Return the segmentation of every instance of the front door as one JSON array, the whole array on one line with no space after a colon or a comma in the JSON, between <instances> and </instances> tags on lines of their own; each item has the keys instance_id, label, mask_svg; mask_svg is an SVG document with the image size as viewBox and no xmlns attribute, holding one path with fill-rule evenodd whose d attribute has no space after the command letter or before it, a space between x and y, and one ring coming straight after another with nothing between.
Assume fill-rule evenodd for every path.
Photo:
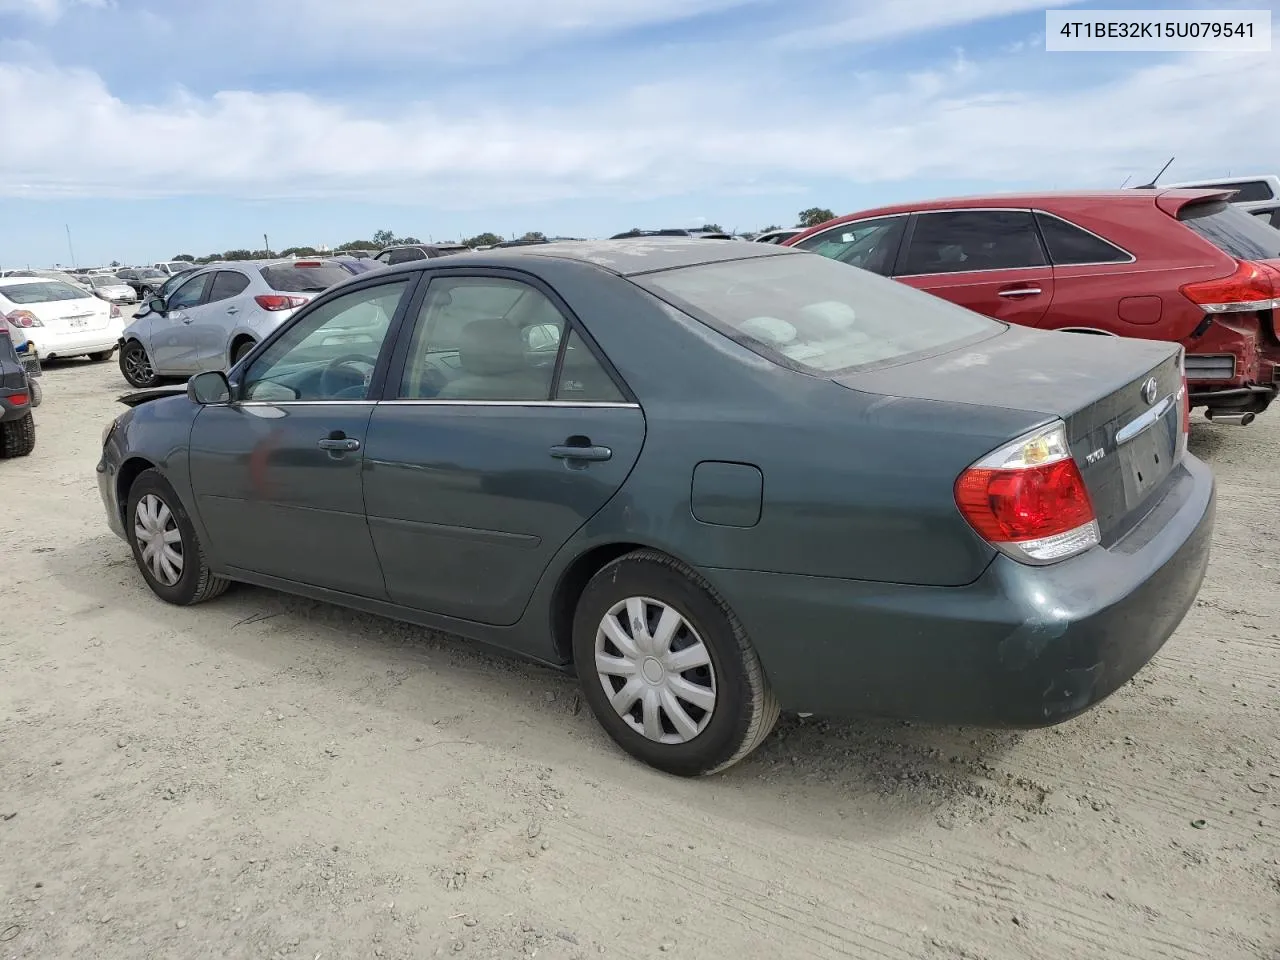
<instances>
[{"instance_id":1,"label":"front door","mask_svg":"<svg viewBox=\"0 0 1280 960\"><path fill-rule=\"evenodd\" d=\"M999 320L1027 326L1039 326L1053 298L1054 275L1030 210L1005 209L997 210L950 210L916 214L894 278L974 311Z\"/></svg>"},{"instance_id":2,"label":"front door","mask_svg":"<svg viewBox=\"0 0 1280 960\"><path fill-rule=\"evenodd\" d=\"M371 531L392 601L424 611L488 624L509 625L517 622L553 555L619 490L640 452L645 432L643 413L626 395L548 291L508 276L451 273L432 280L418 316L403 326L400 339L409 338L398 384L394 367L388 397L374 409L366 446L365 501Z\"/></svg>"},{"instance_id":3,"label":"front door","mask_svg":"<svg viewBox=\"0 0 1280 960\"><path fill-rule=\"evenodd\" d=\"M198 274L179 286L166 302L166 314L155 317L150 325L151 335L151 356L154 369L161 375L187 375L199 372L196 344L192 333L193 313L203 301L214 273L206 272Z\"/></svg>"},{"instance_id":4,"label":"front door","mask_svg":"<svg viewBox=\"0 0 1280 960\"><path fill-rule=\"evenodd\" d=\"M323 301L301 314L252 364L234 389L235 403L205 406L194 423L190 444L190 467L197 508L217 553L225 564L256 573L369 598L385 599L386 592L365 517L361 475L370 416L375 406L370 387L384 357L391 322L414 277L402 276ZM366 319L371 311L382 319L380 326L364 323L365 338L356 341L348 335L352 313Z\"/></svg>"}]
</instances>

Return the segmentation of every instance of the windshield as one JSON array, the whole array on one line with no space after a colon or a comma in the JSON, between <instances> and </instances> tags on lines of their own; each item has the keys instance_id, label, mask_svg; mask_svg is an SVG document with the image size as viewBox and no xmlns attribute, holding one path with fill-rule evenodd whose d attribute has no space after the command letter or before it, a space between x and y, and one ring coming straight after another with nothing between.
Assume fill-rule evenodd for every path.
<instances>
[{"instance_id":1,"label":"windshield","mask_svg":"<svg viewBox=\"0 0 1280 960\"><path fill-rule=\"evenodd\" d=\"M1280 259L1280 232L1262 220L1225 201L1184 205L1177 216L1185 225L1232 257L1244 260Z\"/></svg>"},{"instance_id":2,"label":"windshield","mask_svg":"<svg viewBox=\"0 0 1280 960\"><path fill-rule=\"evenodd\" d=\"M640 285L751 350L782 365L821 375L937 349L1002 330L1002 324L910 287L818 255L794 254L714 263L663 271L636 279Z\"/></svg>"},{"instance_id":3,"label":"windshield","mask_svg":"<svg viewBox=\"0 0 1280 960\"><path fill-rule=\"evenodd\" d=\"M272 289L281 292L319 292L350 277L350 273L342 267L331 263L324 263L316 266L304 266L297 264L281 264L261 268L261 274Z\"/></svg>"},{"instance_id":4,"label":"windshield","mask_svg":"<svg viewBox=\"0 0 1280 960\"><path fill-rule=\"evenodd\" d=\"M52 280L48 281L8 284L0 283L0 294L14 304L31 304L71 300L93 297L90 293L82 289L59 281Z\"/></svg>"}]
</instances>

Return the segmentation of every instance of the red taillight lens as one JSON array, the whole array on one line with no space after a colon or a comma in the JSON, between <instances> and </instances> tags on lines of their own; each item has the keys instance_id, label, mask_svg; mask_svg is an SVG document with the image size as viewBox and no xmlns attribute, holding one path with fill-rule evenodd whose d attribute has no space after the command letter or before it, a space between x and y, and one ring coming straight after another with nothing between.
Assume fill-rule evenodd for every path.
<instances>
[{"instance_id":1,"label":"red taillight lens","mask_svg":"<svg viewBox=\"0 0 1280 960\"><path fill-rule=\"evenodd\" d=\"M110 309L110 317L113 319L120 318L122 314L118 306L112 305Z\"/></svg>"},{"instance_id":2,"label":"red taillight lens","mask_svg":"<svg viewBox=\"0 0 1280 960\"><path fill-rule=\"evenodd\" d=\"M279 311L301 307L308 302L307 298L275 294L255 296L255 301L263 309L269 311Z\"/></svg>"},{"instance_id":3,"label":"red taillight lens","mask_svg":"<svg viewBox=\"0 0 1280 960\"><path fill-rule=\"evenodd\" d=\"M1082 475L1068 447L1062 423L1002 447L963 473L957 480L954 493L958 508L977 533L998 549L1023 562L1046 563L1070 557L1100 542L1095 512Z\"/></svg>"},{"instance_id":4,"label":"red taillight lens","mask_svg":"<svg viewBox=\"0 0 1280 960\"><path fill-rule=\"evenodd\" d=\"M1241 261L1234 273L1227 277L1186 284L1180 287L1181 293L1208 313L1214 314L1238 312L1249 312L1273 309L1278 303L1270 272L1249 261Z\"/></svg>"},{"instance_id":5,"label":"red taillight lens","mask_svg":"<svg viewBox=\"0 0 1280 960\"><path fill-rule=\"evenodd\" d=\"M15 327L26 328L30 328L42 325L41 320L29 311L21 310L15 310L4 316L4 319L11 325Z\"/></svg>"},{"instance_id":6,"label":"red taillight lens","mask_svg":"<svg viewBox=\"0 0 1280 960\"><path fill-rule=\"evenodd\" d=\"M16 394L12 394L7 398L9 402L17 406L20 406L29 403L30 397L28 393L18 393Z\"/></svg>"}]
</instances>

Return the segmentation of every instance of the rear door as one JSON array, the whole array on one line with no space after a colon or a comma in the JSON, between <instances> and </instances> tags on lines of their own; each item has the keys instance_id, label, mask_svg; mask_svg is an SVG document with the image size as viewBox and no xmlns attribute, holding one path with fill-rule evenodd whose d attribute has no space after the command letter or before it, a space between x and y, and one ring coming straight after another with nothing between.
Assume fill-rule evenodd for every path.
<instances>
[{"instance_id":1,"label":"rear door","mask_svg":"<svg viewBox=\"0 0 1280 960\"><path fill-rule=\"evenodd\" d=\"M385 398L372 414L366 451L364 493L369 526L392 601L417 609L485 624L508 625L517 622L552 556L619 490L640 452L645 433L644 416L563 302L549 289L511 272L475 270L435 274L420 305L404 323Z\"/></svg>"},{"instance_id":2,"label":"rear door","mask_svg":"<svg viewBox=\"0 0 1280 960\"><path fill-rule=\"evenodd\" d=\"M1039 326L1054 298L1054 275L1030 209L965 209L921 212L913 216L894 274L895 279L990 317L1026 326Z\"/></svg>"},{"instance_id":3,"label":"rear door","mask_svg":"<svg viewBox=\"0 0 1280 960\"><path fill-rule=\"evenodd\" d=\"M1159 339L1159 323L1165 314L1164 298L1176 283L1168 271L1148 266L1142 270L1137 269L1135 255L1108 240L1083 228L1066 217L1036 210L1035 219L1053 266L1054 285L1052 305L1040 325L1049 328Z\"/></svg>"}]
</instances>

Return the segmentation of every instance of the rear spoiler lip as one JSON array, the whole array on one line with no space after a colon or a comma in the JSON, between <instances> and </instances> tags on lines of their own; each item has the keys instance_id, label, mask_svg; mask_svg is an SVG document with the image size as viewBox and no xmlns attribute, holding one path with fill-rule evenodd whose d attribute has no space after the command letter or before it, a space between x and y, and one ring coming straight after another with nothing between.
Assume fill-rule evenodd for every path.
<instances>
[{"instance_id":1,"label":"rear spoiler lip","mask_svg":"<svg viewBox=\"0 0 1280 960\"><path fill-rule=\"evenodd\" d=\"M1200 189L1169 189L1156 197L1156 206L1176 220L1181 210L1190 205L1218 201L1227 201L1239 191L1232 189L1204 188Z\"/></svg>"}]
</instances>

